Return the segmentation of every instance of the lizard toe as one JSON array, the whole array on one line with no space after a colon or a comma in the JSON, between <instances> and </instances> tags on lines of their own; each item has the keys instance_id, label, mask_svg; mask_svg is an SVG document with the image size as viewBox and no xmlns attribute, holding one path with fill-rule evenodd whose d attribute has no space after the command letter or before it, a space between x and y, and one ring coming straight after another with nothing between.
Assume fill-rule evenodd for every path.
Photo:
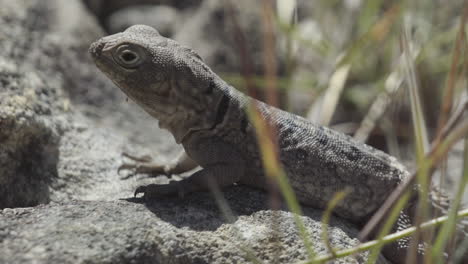
<instances>
[{"instance_id":1,"label":"lizard toe","mask_svg":"<svg viewBox=\"0 0 468 264\"><path fill-rule=\"evenodd\" d=\"M152 157L150 155L146 155L138 156L130 154L126 152L122 152L122 156L131 160L139 162L149 162L153 161Z\"/></svg>"},{"instance_id":2,"label":"lizard toe","mask_svg":"<svg viewBox=\"0 0 468 264\"><path fill-rule=\"evenodd\" d=\"M117 170L117 172L120 176L120 172L124 170L134 170L138 167L137 166L136 164L125 163L121 165L120 165ZM136 173L134 172L133 171L132 176Z\"/></svg>"}]
</instances>

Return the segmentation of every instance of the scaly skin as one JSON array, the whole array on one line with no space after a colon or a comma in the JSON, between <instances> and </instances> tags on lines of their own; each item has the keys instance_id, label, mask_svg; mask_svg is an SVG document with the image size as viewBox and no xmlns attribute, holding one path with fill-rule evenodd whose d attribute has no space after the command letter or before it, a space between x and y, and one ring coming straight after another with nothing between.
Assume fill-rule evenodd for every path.
<instances>
[{"instance_id":1,"label":"scaly skin","mask_svg":"<svg viewBox=\"0 0 468 264\"><path fill-rule=\"evenodd\" d=\"M227 186L237 182L260 188L267 188L254 129L245 111L247 106L253 99L241 93L226 83L210 69L194 51L160 35L154 28L140 25L131 27L124 32L102 38L91 45L90 51L97 65L123 92L159 121L159 126L170 131L177 142L183 145L185 152L175 161L168 165L145 163L123 166L124 169L133 169L137 172L164 174L180 173L198 166L204 168L187 178L164 185L151 185L139 187L135 193L144 193L145 199L175 193L184 193L208 189L209 185ZM277 128L280 159L297 196L301 203L317 208L325 208L335 192L351 186L352 192L333 210L336 214L358 224L364 224L399 184L409 177L409 173L395 158L333 130L312 123L300 117L254 100L263 118ZM403 261L408 240L402 240L385 250L387 257L397 262ZM408 209L401 213L396 229L406 228L410 225L411 213Z\"/></svg>"}]
</instances>

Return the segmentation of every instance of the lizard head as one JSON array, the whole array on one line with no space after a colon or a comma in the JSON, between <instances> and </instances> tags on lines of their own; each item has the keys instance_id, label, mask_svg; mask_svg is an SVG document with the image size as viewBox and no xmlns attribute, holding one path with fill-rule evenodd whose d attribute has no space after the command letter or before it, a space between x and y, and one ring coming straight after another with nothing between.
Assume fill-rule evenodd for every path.
<instances>
[{"instance_id":1,"label":"lizard head","mask_svg":"<svg viewBox=\"0 0 468 264\"><path fill-rule=\"evenodd\" d=\"M194 51L170 39L163 37L153 27L142 25L135 25L120 33L104 37L91 44L89 51L98 67L102 71L133 100L140 104L149 103L151 108L177 103L180 107L180 102L177 102L177 94L184 96L183 100L197 100L203 90L213 88L208 86L211 76L211 71ZM164 112L160 114L169 114Z\"/></svg>"},{"instance_id":2,"label":"lizard head","mask_svg":"<svg viewBox=\"0 0 468 264\"><path fill-rule=\"evenodd\" d=\"M220 98L217 89L213 89L213 80L216 76L204 63L198 54L192 50L170 39L163 37L152 27L141 25L137 25L129 28L123 32L104 37L91 44L89 51L99 69L107 75L126 95L138 104L151 115L159 119L161 127L169 129L174 134L186 133L186 128L180 128L181 124L187 127L193 128L199 125L209 127L215 118L206 108L217 103ZM176 138L181 136L175 135Z\"/></svg>"}]
</instances>

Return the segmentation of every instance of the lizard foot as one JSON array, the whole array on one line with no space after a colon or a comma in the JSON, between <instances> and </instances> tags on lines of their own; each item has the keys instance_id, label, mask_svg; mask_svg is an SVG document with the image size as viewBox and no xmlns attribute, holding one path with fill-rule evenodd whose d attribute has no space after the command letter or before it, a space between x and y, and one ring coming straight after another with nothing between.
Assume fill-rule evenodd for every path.
<instances>
[{"instance_id":1,"label":"lizard foot","mask_svg":"<svg viewBox=\"0 0 468 264\"><path fill-rule=\"evenodd\" d=\"M139 156L134 156L124 152L122 155L127 158L135 162L129 163L124 163L118 168L117 172L119 173L123 170L128 170L132 172L124 178L126 179L133 176L137 174L148 174L153 177L161 175L172 176L168 171L167 166L163 165L153 162L151 157L149 155Z\"/></svg>"},{"instance_id":2,"label":"lizard foot","mask_svg":"<svg viewBox=\"0 0 468 264\"><path fill-rule=\"evenodd\" d=\"M168 184L151 184L144 186L139 186L135 191L134 196L136 197L138 194L143 193L143 196L144 200L150 200L156 198L172 195L177 195L182 198L184 195L184 191L181 185L178 181L173 181Z\"/></svg>"}]
</instances>

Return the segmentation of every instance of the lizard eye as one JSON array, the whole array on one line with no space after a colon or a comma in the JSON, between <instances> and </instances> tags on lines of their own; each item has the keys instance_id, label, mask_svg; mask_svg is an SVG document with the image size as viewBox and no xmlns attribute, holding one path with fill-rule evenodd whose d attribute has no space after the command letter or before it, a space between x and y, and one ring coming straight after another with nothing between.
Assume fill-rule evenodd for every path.
<instances>
[{"instance_id":1,"label":"lizard eye","mask_svg":"<svg viewBox=\"0 0 468 264\"><path fill-rule=\"evenodd\" d=\"M122 45L116 50L114 58L118 64L125 68L133 69L138 67L143 61L143 55L140 49L135 49L135 47L132 47L128 45Z\"/></svg>"},{"instance_id":2,"label":"lizard eye","mask_svg":"<svg viewBox=\"0 0 468 264\"><path fill-rule=\"evenodd\" d=\"M132 51L126 50L120 54L120 59L126 63L128 64L132 64L136 62L139 58L137 54Z\"/></svg>"}]
</instances>

